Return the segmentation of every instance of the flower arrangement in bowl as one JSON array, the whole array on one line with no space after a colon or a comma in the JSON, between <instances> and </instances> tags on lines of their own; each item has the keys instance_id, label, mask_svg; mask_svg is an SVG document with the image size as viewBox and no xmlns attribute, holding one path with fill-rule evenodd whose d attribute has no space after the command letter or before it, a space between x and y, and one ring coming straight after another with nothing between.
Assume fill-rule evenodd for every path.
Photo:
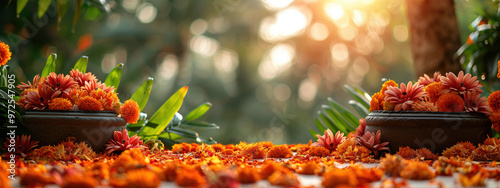
<instances>
[{"instance_id":1,"label":"flower arrangement in bowl","mask_svg":"<svg viewBox=\"0 0 500 188\"><path fill-rule=\"evenodd\" d=\"M22 83L16 87L21 91L17 104L24 112L22 118L27 129L29 129L34 139L40 141L40 145L56 145L67 138L72 137L76 138L76 141L85 141L92 148L97 151L103 151L107 142L113 139L114 131L122 131L125 127L125 123L135 123L139 120L140 110L139 105L135 101L131 99L121 103L115 90L115 85L118 85L116 79L103 83L96 78L91 72L85 72L87 67L88 57L82 57L68 75L54 73L56 55L52 54L48 59L45 67L41 75L36 75L32 82ZM116 69L110 73L112 75L121 70Z\"/></svg>"},{"instance_id":2,"label":"flower arrangement in bowl","mask_svg":"<svg viewBox=\"0 0 500 188\"><path fill-rule=\"evenodd\" d=\"M396 82L389 80L384 83L380 92L374 94L370 102L370 113L366 118L366 131L376 131L381 130L382 134L381 140L390 142L390 148L392 152L398 151L399 147L408 146L415 149L422 148L427 148L435 153L439 153L445 149L459 142L470 142L476 145L483 142L491 133L492 124L489 118L491 111L486 97L481 97L482 87L476 77L461 71L456 75L452 72L441 75L438 71L431 77L425 75L416 82L401 83L400 87Z\"/></svg>"}]
</instances>

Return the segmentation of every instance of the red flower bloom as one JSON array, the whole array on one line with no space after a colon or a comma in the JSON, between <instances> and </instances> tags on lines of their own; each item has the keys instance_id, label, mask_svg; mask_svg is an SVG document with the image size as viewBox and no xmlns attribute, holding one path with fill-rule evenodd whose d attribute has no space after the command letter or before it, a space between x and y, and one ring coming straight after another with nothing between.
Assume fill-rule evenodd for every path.
<instances>
[{"instance_id":1,"label":"red flower bloom","mask_svg":"<svg viewBox=\"0 0 500 188\"><path fill-rule=\"evenodd\" d=\"M425 96L424 88L425 87L418 84L418 83L414 85L410 80L406 86L404 83L401 83L401 89L391 86L387 88L389 89L385 92L386 98L385 96L385 101L395 104L395 108L394 109L395 111L406 110L411 110L412 104L420 98L424 96Z\"/></svg>"},{"instance_id":2,"label":"red flower bloom","mask_svg":"<svg viewBox=\"0 0 500 188\"><path fill-rule=\"evenodd\" d=\"M465 92L470 91L482 92L481 88L482 86L478 81L476 76L472 77L473 76L469 73L464 75L464 71L460 71L457 77L453 72L447 73L446 72L446 77L442 76L441 78L443 87L446 92L456 92L460 94L465 94Z\"/></svg>"},{"instance_id":3,"label":"red flower bloom","mask_svg":"<svg viewBox=\"0 0 500 188\"><path fill-rule=\"evenodd\" d=\"M339 130L334 136L331 130L330 129L326 129L328 130L325 130L324 135L322 136L318 134L315 136L319 138L318 139L317 142L313 143L312 146L322 146L330 150L331 151L335 151L338 145L344 141L345 140L344 133L341 133Z\"/></svg>"},{"instance_id":4,"label":"red flower bloom","mask_svg":"<svg viewBox=\"0 0 500 188\"><path fill-rule=\"evenodd\" d=\"M481 97L481 94L477 92L473 91L469 91L464 94L465 107L465 111L468 112L477 112L481 113L490 114L491 112L488 106L487 100L486 97Z\"/></svg>"},{"instance_id":5,"label":"red flower bloom","mask_svg":"<svg viewBox=\"0 0 500 188\"><path fill-rule=\"evenodd\" d=\"M20 89L21 90L32 89L36 89L38 85L41 80L43 81L45 78L40 79L40 75L36 75L33 79L33 81L31 84L28 80L28 84L27 84L23 82L21 82L21 84L16 87Z\"/></svg>"},{"instance_id":6,"label":"red flower bloom","mask_svg":"<svg viewBox=\"0 0 500 188\"><path fill-rule=\"evenodd\" d=\"M439 82L441 79L440 80L441 75L439 71L436 71L433 76L433 78L431 78L426 74L424 74L424 77L420 77L418 81L418 84L425 86L429 85L430 84L435 82Z\"/></svg>"},{"instance_id":7,"label":"red flower bloom","mask_svg":"<svg viewBox=\"0 0 500 188\"><path fill-rule=\"evenodd\" d=\"M386 147L389 143L390 142L385 142L381 143L380 139L381 135L381 131L379 130L378 129L377 133L369 132L369 131L364 134L363 136L359 137L357 137L357 140L359 144L369 149L373 152L375 157L378 157L378 152L384 150L389 151L389 149L390 148Z\"/></svg>"},{"instance_id":8,"label":"red flower bloom","mask_svg":"<svg viewBox=\"0 0 500 188\"><path fill-rule=\"evenodd\" d=\"M127 129L122 130L124 131L114 131L114 139L109 141L107 145L105 151L108 155L114 152L122 152L126 150L134 148L145 149L148 147L144 145L142 140L136 135L129 137Z\"/></svg>"},{"instance_id":9,"label":"red flower bloom","mask_svg":"<svg viewBox=\"0 0 500 188\"><path fill-rule=\"evenodd\" d=\"M16 136L15 141L14 152L8 152L3 155L7 154L10 155L10 154L14 154L22 158L24 158L31 154L32 150L37 147L39 142L37 141L32 141L31 139L31 135L22 135L20 139L19 136ZM10 145L10 138L7 138L3 145L3 149L7 152L9 147L10 149L9 143Z\"/></svg>"},{"instance_id":10,"label":"red flower bloom","mask_svg":"<svg viewBox=\"0 0 500 188\"><path fill-rule=\"evenodd\" d=\"M72 69L70 72L71 77L77 82L80 87L81 87L85 86L85 82L95 82L97 81L96 77L92 73L88 72L84 74L78 70Z\"/></svg>"},{"instance_id":11,"label":"red flower bloom","mask_svg":"<svg viewBox=\"0 0 500 188\"><path fill-rule=\"evenodd\" d=\"M64 94L69 95L70 90L77 86L78 84L68 75L65 76L62 74L57 75L57 74L53 72L49 74L49 75L43 83L44 85L48 85L49 86L55 91L54 96L55 94L54 98L59 97Z\"/></svg>"}]
</instances>

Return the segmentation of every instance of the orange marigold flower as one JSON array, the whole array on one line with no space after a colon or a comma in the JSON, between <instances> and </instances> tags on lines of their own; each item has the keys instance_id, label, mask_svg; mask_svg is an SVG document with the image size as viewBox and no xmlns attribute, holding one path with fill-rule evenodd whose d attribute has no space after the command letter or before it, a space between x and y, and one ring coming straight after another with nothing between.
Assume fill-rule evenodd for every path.
<instances>
[{"instance_id":1,"label":"orange marigold flower","mask_svg":"<svg viewBox=\"0 0 500 188\"><path fill-rule=\"evenodd\" d=\"M394 155L386 154L386 156L380 159L380 167L385 170L383 171L387 174L393 176L398 176L403 169L404 169L405 165L404 161L406 161L399 155Z\"/></svg>"},{"instance_id":2,"label":"orange marigold flower","mask_svg":"<svg viewBox=\"0 0 500 188\"><path fill-rule=\"evenodd\" d=\"M177 175L177 176L175 180L176 184L183 187L203 187L205 184L206 186L206 181L204 177L201 175L199 171L193 169L189 169L183 168Z\"/></svg>"},{"instance_id":3,"label":"orange marigold flower","mask_svg":"<svg viewBox=\"0 0 500 188\"><path fill-rule=\"evenodd\" d=\"M465 108L465 103L463 99L459 95L451 93L444 93L446 94L442 94L437 101L437 104L439 111L444 112L463 112Z\"/></svg>"},{"instance_id":4,"label":"orange marigold flower","mask_svg":"<svg viewBox=\"0 0 500 188\"><path fill-rule=\"evenodd\" d=\"M333 169L323 174L323 180L321 184L325 187L354 187L359 184L358 183L358 182L355 175L352 173L350 169Z\"/></svg>"},{"instance_id":5,"label":"orange marigold flower","mask_svg":"<svg viewBox=\"0 0 500 188\"><path fill-rule=\"evenodd\" d=\"M94 98L89 96L86 96L78 100L77 107L78 105L79 110L90 111L102 111L103 109L100 102L98 100Z\"/></svg>"},{"instance_id":6,"label":"orange marigold flower","mask_svg":"<svg viewBox=\"0 0 500 188\"><path fill-rule=\"evenodd\" d=\"M274 173L275 171L282 170L284 167L278 164L279 163L271 162L267 162L269 163L265 163L261 168L260 174L263 179L266 179Z\"/></svg>"},{"instance_id":7,"label":"orange marigold flower","mask_svg":"<svg viewBox=\"0 0 500 188\"><path fill-rule=\"evenodd\" d=\"M77 89L73 89L68 93L70 94L66 97L74 104L78 104L78 100L84 97L89 95L87 91L85 90ZM63 97L65 97L64 95Z\"/></svg>"},{"instance_id":8,"label":"orange marigold flower","mask_svg":"<svg viewBox=\"0 0 500 188\"><path fill-rule=\"evenodd\" d=\"M500 78L500 59L497 63L498 68L496 69L498 70L497 73L497 78Z\"/></svg>"},{"instance_id":9,"label":"orange marigold flower","mask_svg":"<svg viewBox=\"0 0 500 188\"><path fill-rule=\"evenodd\" d=\"M424 158L426 160L433 160L437 159L438 156L430 151L429 149L425 148L421 148L416 150L416 153L419 158Z\"/></svg>"},{"instance_id":10,"label":"orange marigold flower","mask_svg":"<svg viewBox=\"0 0 500 188\"><path fill-rule=\"evenodd\" d=\"M416 102L415 102L412 107L414 111L430 111L434 112L438 111L438 107L434 103L427 100L420 100Z\"/></svg>"},{"instance_id":11,"label":"orange marigold flower","mask_svg":"<svg viewBox=\"0 0 500 188\"><path fill-rule=\"evenodd\" d=\"M4 188L8 188L12 187L10 185L10 181L8 177L8 174L0 173L0 187ZM5 169L4 172L7 172L7 169Z\"/></svg>"},{"instance_id":12,"label":"orange marigold flower","mask_svg":"<svg viewBox=\"0 0 500 188\"><path fill-rule=\"evenodd\" d=\"M491 114L490 114L489 118L492 123L492 128L496 130L498 132L500 132L500 112L496 112Z\"/></svg>"},{"instance_id":13,"label":"orange marigold flower","mask_svg":"<svg viewBox=\"0 0 500 188\"><path fill-rule=\"evenodd\" d=\"M442 152L442 155L446 157L460 157L465 158L469 157L476 148L472 143L468 142L459 142L453 146L449 148L448 148Z\"/></svg>"},{"instance_id":14,"label":"orange marigold flower","mask_svg":"<svg viewBox=\"0 0 500 188\"><path fill-rule=\"evenodd\" d=\"M293 156L293 154L291 150L286 146L288 145L276 145L272 147L271 148L268 153L268 157L273 158L289 158Z\"/></svg>"},{"instance_id":15,"label":"orange marigold flower","mask_svg":"<svg viewBox=\"0 0 500 188\"><path fill-rule=\"evenodd\" d=\"M54 182L52 178L44 173L40 170L35 168L27 171L24 173L20 174L21 180L20 179L20 184L27 187L44 187L49 184L51 184Z\"/></svg>"},{"instance_id":16,"label":"orange marigold flower","mask_svg":"<svg viewBox=\"0 0 500 188\"><path fill-rule=\"evenodd\" d=\"M500 152L498 148L494 146L489 145L485 145L479 144L479 146L472 152L471 157L474 161L490 161L494 160L495 161L500 160Z\"/></svg>"},{"instance_id":17,"label":"orange marigold flower","mask_svg":"<svg viewBox=\"0 0 500 188\"><path fill-rule=\"evenodd\" d=\"M262 159L266 157L266 149L259 143L255 144L251 144L247 145L241 150L240 154L250 159Z\"/></svg>"},{"instance_id":18,"label":"orange marigold flower","mask_svg":"<svg viewBox=\"0 0 500 188\"><path fill-rule=\"evenodd\" d=\"M140 111L139 105L132 99L128 99L130 100L125 101L121 108L121 116L127 120L127 123L131 123L132 124L137 123L138 119L139 119Z\"/></svg>"},{"instance_id":19,"label":"orange marigold flower","mask_svg":"<svg viewBox=\"0 0 500 188\"><path fill-rule=\"evenodd\" d=\"M383 109L383 105L385 96L385 94L380 92L378 92L373 95L371 100L370 103L370 111L381 110Z\"/></svg>"},{"instance_id":20,"label":"orange marigold flower","mask_svg":"<svg viewBox=\"0 0 500 188\"><path fill-rule=\"evenodd\" d=\"M488 104L490 108L490 110L494 113L499 111L500 109L500 90L494 92L489 95L487 101L488 99Z\"/></svg>"},{"instance_id":21,"label":"orange marigold flower","mask_svg":"<svg viewBox=\"0 0 500 188\"><path fill-rule=\"evenodd\" d=\"M311 146L308 151L308 153L310 156L314 156L323 157L330 156L330 150L327 149L327 148L319 146Z\"/></svg>"},{"instance_id":22,"label":"orange marigold flower","mask_svg":"<svg viewBox=\"0 0 500 188\"><path fill-rule=\"evenodd\" d=\"M383 110L394 110L396 104L394 104L388 101L384 101L383 104Z\"/></svg>"},{"instance_id":23,"label":"orange marigold flower","mask_svg":"<svg viewBox=\"0 0 500 188\"><path fill-rule=\"evenodd\" d=\"M260 180L261 178L257 168L249 167L243 167L237 169L238 179L238 181L244 184L249 183L254 183Z\"/></svg>"},{"instance_id":24,"label":"orange marigold flower","mask_svg":"<svg viewBox=\"0 0 500 188\"><path fill-rule=\"evenodd\" d=\"M172 152L175 153L186 153L191 152L191 147L193 147L189 144L183 142L183 143L173 145L172 148Z\"/></svg>"},{"instance_id":25,"label":"orange marigold flower","mask_svg":"<svg viewBox=\"0 0 500 188\"><path fill-rule=\"evenodd\" d=\"M312 175L319 174L321 169L321 166L315 162L311 161L310 161L305 164L301 166L301 168L296 172L299 174Z\"/></svg>"},{"instance_id":26,"label":"orange marigold flower","mask_svg":"<svg viewBox=\"0 0 500 188\"><path fill-rule=\"evenodd\" d=\"M435 103L441 95L443 90L443 87L442 82L433 82L426 86L424 90L427 94L428 98L429 96L430 102L431 102Z\"/></svg>"},{"instance_id":27,"label":"orange marigold flower","mask_svg":"<svg viewBox=\"0 0 500 188\"><path fill-rule=\"evenodd\" d=\"M286 187L298 187L296 186L300 185L300 180L299 182L298 177L293 171L287 170L278 170L280 171L275 171L272 175L268 177L268 180L271 185L276 185Z\"/></svg>"},{"instance_id":28,"label":"orange marigold flower","mask_svg":"<svg viewBox=\"0 0 500 188\"><path fill-rule=\"evenodd\" d=\"M389 79L388 81L384 82L380 91L380 93L384 94L386 90L387 90L389 86L398 87L400 86L394 81Z\"/></svg>"},{"instance_id":29,"label":"orange marigold flower","mask_svg":"<svg viewBox=\"0 0 500 188\"><path fill-rule=\"evenodd\" d=\"M412 161L400 172L400 176L403 178L417 180L427 180L431 179L435 177L435 173L430 169L428 164L424 162L416 161Z\"/></svg>"},{"instance_id":30,"label":"orange marigold flower","mask_svg":"<svg viewBox=\"0 0 500 188\"><path fill-rule=\"evenodd\" d=\"M400 145L399 150L396 154L401 156L402 158L409 159L413 159L417 157L417 155L416 151L408 146L402 147Z\"/></svg>"},{"instance_id":31,"label":"orange marigold flower","mask_svg":"<svg viewBox=\"0 0 500 188\"><path fill-rule=\"evenodd\" d=\"M138 169L136 170L132 170L127 172L126 175L127 183L127 187L136 187L153 188L157 188L161 184L161 180L158 178L157 174L150 170L144 169Z\"/></svg>"},{"instance_id":32,"label":"orange marigold flower","mask_svg":"<svg viewBox=\"0 0 500 188\"><path fill-rule=\"evenodd\" d=\"M6 64L11 58L12 52L11 54L10 49L8 45L3 42L0 42L0 66L6 65Z\"/></svg>"},{"instance_id":33,"label":"orange marigold flower","mask_svg":"<svg viewBox=\"0 0 500 188\"><path fill-rule=\"evenodd\" d=\"M81 175L67 175L69 176L65 176L63 182L61 186L61 188L73 188L77 187L78 188L92 188L97 186L98 184L96 180L92 177L89 177Z\"/></svg>"},{"instance_id":34,"label":"orange marigold flower","mask_svg":"<svg viewBox=\"0 0 500 188\"><path fill-rule=\"evenodd\" d=\"M49 104L49 109L52 110L71 110L73 106L71 102L68 99L64 98L54 98L56 99L52 99Z\"/></svg>"},{"instance_id":35,"label":"orange marigold flower","mask_svg":"<svg viewBox=\"0 0 500 188\"><path fill-rule=\"evenodd\" d=\"M492 138L488 137L483 143L485 145L489 145L493 146L500 145L500 139L496 138Z\"/></svg>"}]
</instances>

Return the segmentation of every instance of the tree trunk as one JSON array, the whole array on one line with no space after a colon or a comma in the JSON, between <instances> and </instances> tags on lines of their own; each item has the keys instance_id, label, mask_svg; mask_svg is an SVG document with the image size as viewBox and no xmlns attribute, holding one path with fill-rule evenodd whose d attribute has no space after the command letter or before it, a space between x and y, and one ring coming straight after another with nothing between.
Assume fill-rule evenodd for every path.
<instances>
[{"instance_id":1,"label":"tree trunk","mask_svg":"<svg viewBox=\"0 0 500 188\"><path fill-rule=\"evenodd\" d=\"M406 0L408 13L410 32L410 41L413 57L415 73L417 78L425 73L431 76L435 71L439 71L443 74L447 72L459 72L461 68L459 61L454 55L461 45L460 38L454 6L454 0Z\"/></svg>"}]
</instances>

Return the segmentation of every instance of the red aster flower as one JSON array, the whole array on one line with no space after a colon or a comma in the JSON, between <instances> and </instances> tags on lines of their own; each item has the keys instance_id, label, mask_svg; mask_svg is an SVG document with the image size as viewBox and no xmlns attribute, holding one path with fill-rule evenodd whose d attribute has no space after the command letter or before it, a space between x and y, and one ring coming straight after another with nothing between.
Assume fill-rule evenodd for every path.
<instances>
[{"instance_id":1,"label":"red aster flower","mask_svg":"<svg viewBox=\"0 0 500 188\"><path fill-rule=\"evenodd\" d=\"M422 86L417 83L414 85L410 80L406 86L404 83L401 83L401 89L391 86L387 88L389 89L385 92L386 98L385 96L385 101L395 104L394 110L396 111L405 110L411 110L412 108L412 104L420 98L424 96L425 96L424 87L425 86Z\"/></svg>"},{"instance_id":2,"label":"red aster flower","mask_svg":"<svg viewBox=\"0 0 500 188\"><path fill-rule=\"evenodd\" d=\"M54 94L54 90L52 90L49 86L41 84L39 84L38 88L39 89L30 91L19 100L19 106L20 106L24 109L29 109L42 110L49 107L49 103L52 98L53 98Z\"/></svg>"},{"instance_id":3,"label":"red aster flower","mask_svg":"<svg viewBox=\"0 0 500 188\"><path fill-rule=\"evenodd\" d=\"M389 149L390 148L386 147L389 143L390 142L385 142L381 143L380 139L381 135L381 131L379 129L376 134L372 132L366 132L363 136L359 137L357 137L357 140L359 144L369 149L373 152L375 157L378 157L378 152L384 150L389 151Z\"/></svg>"},{"instance_id":4,"label":"red aster flower","mask_svg":"<svg viewBox=\"0 0 500 188\"><path fill-rule=\"evenodd\" d=\"M77 82L80 87L81 87L85 86L85 82L89 82L93 81L95 82L97 81L96 77L92 73L88 72L84 74L78 70L72 69L70 72L71 77Z\"/></svg>"},{"instance_id":5,"label":"red aster flower","mask_svg":"<svg viewBox=\"0 0 500 188\"><path fill-rule=\"evenodd\" d=\"M6 64L11 58L12 52L11 54L10 49L8 45L3 42L0 42L0 66L2 66Z\"/></svg>"},{"instance_id":6,"label":"red aster flower","mask_svg":"<svg viewBox=\"0 0 500 188\"><path fill-rule=\"evenodd\" d=\"M424 74L424 77L420 77L417 83L421 85L426 86L430 84L435 82L439 82L441 79L440 80L441 75L439 71L436 71L433 76L433 78L431 78L426 74Z\"/></svg>"},{"instance_id":7,"label":"red aster flower","mask_svg":"<svg viewBox=\"0 0 500 188\"><path fill-rule=\"evenodd\" d=\"M45 85L47 85L54 89L56 97L59 97L64 94L69 95L70 90L77 86L78 84L68 75L64 76L63 74L56 75L58 74L52 72L49 75L43 83Z\"/></svg>"},{"instance_id":8,"label":"red aster flower","mask_svg":"<svg viewBox=\"0 0 500 188\"><path fill-rule=\"evenodd\" d=\"M37 147L39 142L37 141L32 141L30 135L22 135L20 139L19 136L16 136L15 141L15 147L14 145L15 151L13 152L8 152L3 155L7 155L14 154L22 158L29 156L33 149ZM7 138L3 145L3 150L8 151L8 148L12 148L9 146L10 142L10 138Z\"/></svg>"},{"instance_id":9,"label":"red aster flower","mask_svg":"<svg viewBox=\"0 0 500 188\"><path fill-rule=\"evenodd\" d=\"M317 142L313 143L312 146L322 146L330 150L331 151L335 151L338 145L344 141L345 140L344 133L341 133L339 130L334 136L331 130L330 129L326 129L328 130L325 130L324 135L322 136L318 134L315 136L319 138L318 139Z\"/></svg>"},{"instance_id":10,"label":"red aster flower","mask_svg":"<svg viewBox=\"0 0 500 188\"><path fill-rule=\"evenodd\" d=\"M32 89L36 89L40 81L40 77L41 76L37 75L33 78L33 82L31 84L28 80L28 84L27 84L23 82L21 82L21 84L16 87L20 89L21 90ZM41 79L44 80L44 79L45 78Z\"/></svg>"},{"instance_id":11,"label":"red aster flower","mask_svg":"<svg viewBox=\"0 0 500 188\"><path fill-rule=\"evenodd\" d=\"M356 137L359 137L364 135L365 133L366 123L366 119L364 118L360 119L359 120L360 125L356 128Z\"/></svg>"},{"instance_id":12,"label":"red aster flower","mask_svg":"<svg viewBox=\"0 0 500 188\"><path fill-rule=\"evenodd\" d=\"M465 111L468 112L477 112L486 114L490 114L491 112L488 106L488 105L486 97L481 97L481 94L474 91L469 91L465 93L464 97L465 107Z\"/></svg>"},{"instance_id":13,"label":"red aster flower","mask_svg":"<svg viewBox=\"0 0 500 188\"><path fill-rule=\"evenodd\" d=\"M481 88L482 86L478 81L476 76L472 77L473 76L469 73L464 75L464 71L460 71L457 77L453 72L447 73L446 72L446 77L442 76L441 79L445 92L456 92L460 94L465 94L465 92L470 91L475 91L480 93L482 92Z\"/></svg>"},{"instance_id":14,"label":"red aster flower","mask_svg":"<svg viewBox=\"0 0 500 188\"><path fill-rule=\"evenodd\" d=\"M122 130L124 131L114 131L114 139L110 140L106 146L105 152L109 155L110 154L114 152L122 152L129 149L136 148L141 149L145 149L148 147L144 145L142 140L136 135L129 137L127 129Z\"/></svg>"},{"instance_id":15,"label":"red aster flower","mask_svg":"<svg viewBox=\"0 0 500 188\"><path fill-rule=\"evenodd\" d=\"M112 92L114 92L115 88L113 86L109 87L99 81L99 82L94 81L96 80L90 80L92 81L87 81L85 82L85 86L82 88L85 90L89 93L90 93L94 90L99 89L101 89L107 93Z\"/></svg>"}]
</instances>

